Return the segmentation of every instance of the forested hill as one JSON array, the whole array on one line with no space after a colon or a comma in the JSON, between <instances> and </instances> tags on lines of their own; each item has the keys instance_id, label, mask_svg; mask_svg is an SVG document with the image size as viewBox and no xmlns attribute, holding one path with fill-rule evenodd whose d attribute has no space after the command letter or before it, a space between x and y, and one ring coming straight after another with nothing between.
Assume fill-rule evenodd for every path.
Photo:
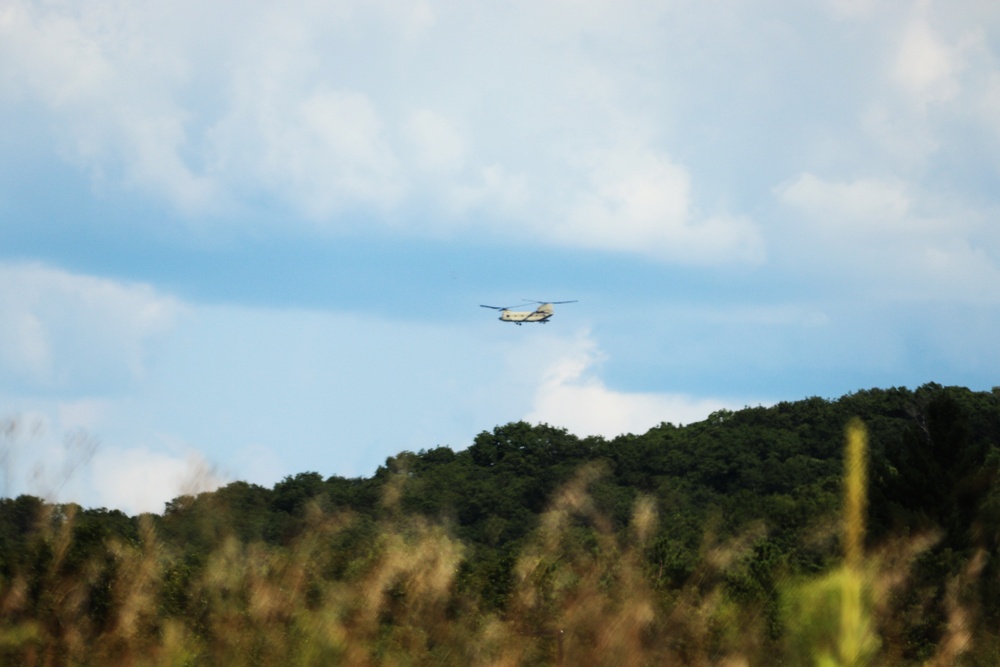
<instances>
[{"instance_id":1,"label":"forested hill","mask_svg":"<svg viewBox=\"0 0 1000 667\"><path fill-rule=\"evenodd\" d=\"M404 550L432 539L436 559L451 553L445 565L416 550L364 600L378 600L365 660L389 659L398 632L420 645L401 644L409 654L449 650L465 658L433 664L461 664L485 640L459 640L437 625L410 637L419 617L439 615L455 626L459 609L478 622L466 635L473 638L490 618L515 635L518 619L543 614L518 654L523 664L553 663L571 648L553 645L550 634L575 626L570 610L592 567L602 571L594 615L619 613L625 604L605 585L633 566L632 584L649 600L649 620L635 623L635 650L694 664L701 654L767 655L780 648L793 664L797 645L787 615L789 588L833 570L840 562L845 426L858 417L868 432L866 553L870 555L868 588L892 590L869 604L874 639L869 648L886 664L920 662L950 649L957 608L979 643L964 650L969 664L996 664L1000 618L1000 568L995 561L1000 533L1000 388L988 393L930 384L917 388L860 391L835 400L817 398L715 413L704 421L683 426L664 423L640 435L579 438L559 428L517 422L482 433L461 452L442 447L391 456L371 477L350 479L307 472L288 477L270 489L242 482L168 503L163 514L131 518L117 511L53 505L25 496L0 501L0 566L8 636L23 621L36 630L2 649L23 658L24 646L70 652L48 593L75 575L78 614L91 648L119 629L123 590L115 584L129 553L156 571L148 579L147 641L163 650L163 628L176 618L195 654L208 661L232 658L220 642L209 584L220 554L235 548L241 555L231 566L253 561L252 554L310 554L302 575L303 613L330 603L354 584L374 586L392 544ZM721 614L741 630L688 627L678 620L677 605L712 599L706 618ZM600 633L581 620L573 641L599 656ZM422 557L445 581L441 589L415 589ZM357 609L349 604L337 616L363 636ZM324 653L349 662L344 644L330 639ZM263 650L296 650L286 632ZM440 609L415 606L418 595L442 598ZM244 603L243 622L252 616L252 595L244 590ZM129 651L120 637L107 650ZM297 616L279 613L284 628ZM231 587L249 586L247 574Z\"/></svg>"}]
</instances>

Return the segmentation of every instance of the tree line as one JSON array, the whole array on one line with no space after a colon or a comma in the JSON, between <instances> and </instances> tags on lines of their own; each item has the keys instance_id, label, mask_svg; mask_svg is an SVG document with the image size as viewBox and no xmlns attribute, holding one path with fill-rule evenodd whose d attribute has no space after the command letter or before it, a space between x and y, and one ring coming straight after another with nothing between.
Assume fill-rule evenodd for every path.
<instances>
[{"instance_id":1,"label":"tree line","mask_svg":"<svg viewBox=\"0 0 1000 667\"><path fill-rule=\"evenodd\" d=\"M0 500L0 656L5 664L278 664L290 659L305 664L720 664L728 660L798 664L828 656L844 665L843 632L832 618L840 589L820 586L843 562L844 428L856 418L867 432L867 497L863 617L870 664L997 664L1000 660L1000 568L994 559L1000 538L1000 388L987 392L929 384L920 387L864 390L832 400L817 398L717 413L685 427L664 422L643 434L580 438L554 426L515 422L482 432L460 452L444 446L392 456L369 477L348 478L305 472L286 477L271 488L237 481L212 492L174 498L161 513L129 516L119 511L48 503L29 495Z\"/></svg>"}]
</instances>

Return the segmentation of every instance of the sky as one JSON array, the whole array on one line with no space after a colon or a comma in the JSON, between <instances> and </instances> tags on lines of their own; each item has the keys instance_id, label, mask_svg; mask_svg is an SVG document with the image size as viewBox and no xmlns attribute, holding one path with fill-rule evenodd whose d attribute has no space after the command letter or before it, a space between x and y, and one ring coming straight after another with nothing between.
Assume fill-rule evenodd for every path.
<instances>
[{"instance_id":1,"label":"sky","mask_svg":"<svg viewBox=\"0 0 1000 667\"><path fill-rule=\"evenodd\" d=\"M582 436L644 432L659 423L691 424L718 410L933 382L988 391L1000 381L1000 4L983 0L718 0L481 0L216 0L0 0L0 495L32 494L85 506L159 512L170 499L240 479L268 486L298 472L367 477L394 454L442 446L463 449L481 432L516 420L552 424ZM513 306L529 301L567 301L545 325L512 326L479 305Z\"/></svg>"}]
</instances>

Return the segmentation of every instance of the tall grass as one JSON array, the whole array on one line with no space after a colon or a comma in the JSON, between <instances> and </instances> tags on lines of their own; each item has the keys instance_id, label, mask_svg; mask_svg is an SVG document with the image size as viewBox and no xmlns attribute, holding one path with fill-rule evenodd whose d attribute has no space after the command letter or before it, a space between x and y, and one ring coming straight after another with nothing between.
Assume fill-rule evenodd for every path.
<instances>
[{"instance_id":1,"label":"tall grass","mask_svg":"<svg viewBox=\"0 0 1000 667\"><path fill-rule=\"evenodd\" d=\"M506 612L485 611L477 598L455 585L467 548L439 524L414 517L390 516L378 526L366 552L355 554L340 576L330 576L331 544L337 534L356 525L357 519L311 509L307 528L294 543L282 548L224 537L183 590L185 615L172 614L168 601L183 563L181 553L158 538L151 521L143 519L138 541L112 540L102 552L82 563L72 562L72 537L76 519L73 506L48 506L31 539L44 570L23 572L1 582L0 656L4 664L43 665L332 665L583 665L708 664L745 664L733 650L718 651L728 640L710 639L727 614L717 582L705 587L718 563L706 566L699 583L686 590L656 591L644 552L658 524L656 504L649 496L638 499L628 531L620 534L596 508L588 489L602 471L588 466L558 493L514 567L514 590Z\"/></svg>"},{"instance_id":2,"label":"tall grass","mask_svg":"<svg viewBox=\"0 0 1000 667\"><path fill-rule=\"evenodd\" d=\"M656 497L639 496L626 530L616 529L595 503L592 488L606 471L595 465L583 467L552 499L537 528L516 557L511 595L504 610L489 609L473 590L461 587L459 575L470 550L443 524L399 511L401 474L386 486L382 519L366 528L361 518L310 506L300 536L283 547L239 540L220 531L206 559L193 566L179 548L161 539L148 516L141 520L136 540L111 539L102 549L81 559L73 542L78 515L74 506L46 505L30 538L31 566L0 579L0 665L476 665L510 667L525 665L620 666L677 665L733 667L776 664L839 667L900 663L899 639L893 635L892 594L904 584L910 561L934 539L930 535L866 552L867 438L863 424L853 420L846 429L843 512L839 522L843 556L840 566L820 576L785 582L781 587L783 615L777 638L761 610L731 592L726 580L766 534L764 526L751 526L741 537L720 542L707 533L696 568L681 586L664 586L650 560L652 538L666 530ZM973 610L961 595L979 576L987 554L981 553L948 589L949 627L929 665L956 664L970 649ZM348 531L365 529L372 534L360 551L345 555L337 550L338 539ZM225 525L224 517L211 523L211 531Z\"/></svg>"},{"instance_id":3,"label":"tall grass","mask_svg":"<svg viewBox=\"0 0 1000 667\"><path fill-rule=\"evenodd\" d=\"M794 585L786 594L788 631L793 655L799 660L811 659L818 667L858 667L871 664L879 646L879 641L873 630L873 615L872 580L875 575L874 562L866 558L864 545L865 535L865 514L867 502L867 434L863 424L856 419L847 424L846 435L844 485L844 501L841 532L844 556L842 565L826 575Z\"/></svg>"}]
</instances>

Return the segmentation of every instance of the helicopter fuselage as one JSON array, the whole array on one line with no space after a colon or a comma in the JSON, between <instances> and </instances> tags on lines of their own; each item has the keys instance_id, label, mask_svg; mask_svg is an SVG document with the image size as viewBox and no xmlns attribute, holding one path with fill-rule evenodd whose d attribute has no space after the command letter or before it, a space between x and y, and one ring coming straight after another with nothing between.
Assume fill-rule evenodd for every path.
<instances>
[{"instance_id":1,"label":"helicopter fuselage","mask_svg":"<svg viewBox=\"0 0 1000 667\"><path fill-rule=\"evenodd\" d=\"M513 322L520 325L525 322L545 322L552 317L553 312L547 312L539 310L529 312L523 311L511 311L507 310L501 311L499 319L502 321Z\"/></svg>"},{"instance_id":2,"label":"helicopter fuselage","mask_svg":"<svg viewBox=\"0 0 1000 667\"><path fill-rule=\"evenodd\" d=\"M507 322L511 322L520 325L526 322L537 322L546 323L553 316L554 312L553 304L572 303L576 301L564 301L550 302L534 301L528 303L535 303L540 304L536 310L532 311L516 311L509 308L482 304L481 307L499 310L500 314L499 320Z\"/></svg>"}]
</instances>

